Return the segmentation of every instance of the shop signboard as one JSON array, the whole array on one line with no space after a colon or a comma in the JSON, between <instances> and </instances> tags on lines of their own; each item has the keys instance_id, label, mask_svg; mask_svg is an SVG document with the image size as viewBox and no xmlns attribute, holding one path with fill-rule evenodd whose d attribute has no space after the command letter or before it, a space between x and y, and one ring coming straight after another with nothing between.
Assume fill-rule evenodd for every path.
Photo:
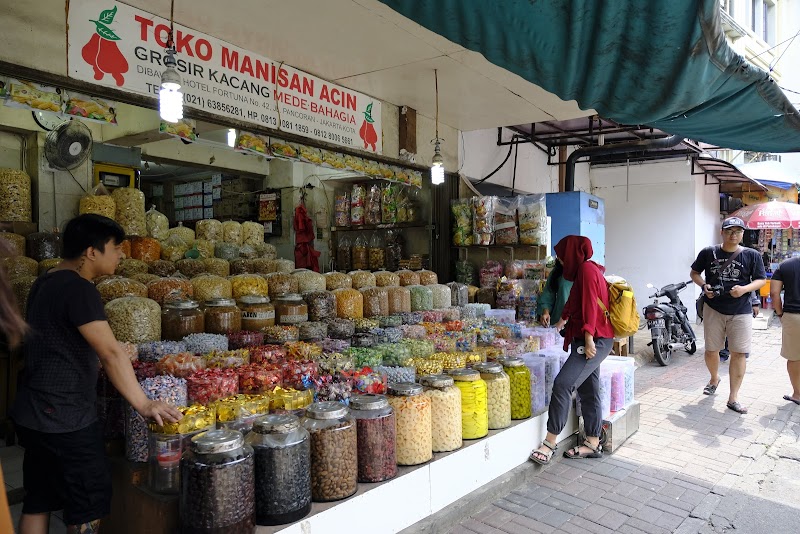
<instances>
[{"instance_id":1,"label":"shop signboard","mask_svg":"<svg viewBox=\"0 0 800 534\"><path fill-rule=\"evenodd\" d=\"M325 80L187 27L174 24L174 38L185 106L230 118L376 154L382 154L381 103L376 99ZM108 0L87 0L68 3L68 76L84 81L148 96L158 95L169 21L125 4Z\"/></svg>"}]
</instances>

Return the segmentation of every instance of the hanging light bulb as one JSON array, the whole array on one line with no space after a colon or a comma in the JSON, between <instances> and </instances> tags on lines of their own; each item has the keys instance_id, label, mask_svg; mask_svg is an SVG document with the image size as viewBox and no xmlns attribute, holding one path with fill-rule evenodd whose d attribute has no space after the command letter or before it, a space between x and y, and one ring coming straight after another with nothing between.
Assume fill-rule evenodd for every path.
<instances>
[{"instance_id":1,"label":"hanging light bulb","mask_svg":"<svg viewBox=\"0 0 800 534\"><path fill-rule=\"evenodd\" d=\"M440 149L440 143L437 137L435 142L434 155L432 159L431 174L431 178L432 184L437 185L444 183L444 161Z\"/></svg>"},{"instance_id":2,"label":"hanging light bulb","mask_svg":"<svg viewBox=\"0 0 800 534\"><path fill-rule=\"evenodd\" d=\"M159 92L159 106L160 116L165 122L175 123L183 118L183 95L181 91L181 75L176 71L177 62L175 58L176 50L174 45L173 36L174 0L171 2L170 25L164 59L164 71L162 72L161 85Z\"/></svg>"},{"instance_id":3,"label":"hanging light bulb","mask_svg":"<svg viewBox=\"0 0 800 534\"><path fill-rule=\"evenodd\" d=\"M444 161L441 153L440 146L441 141L438 135L439 105L438 90L438 72L436 68L434 71L435 77L436 116L435 117L435 132L436 136L434 140L434 154L432 159L431 172L431 181L433 185L439 185L444 183Z\"/></svg>"},{"instance_id":4,"label":"hanging light bulb","mask_svg":"<svg viewBox=\"0 0 800 534\"><path fill-rule=\"evenodd\" d=\"M236 140L237 136L236 131L233 127L228 130L227 137L227 143L229 147L233 148L236 144Z\"/></svg>"}]
</instances>

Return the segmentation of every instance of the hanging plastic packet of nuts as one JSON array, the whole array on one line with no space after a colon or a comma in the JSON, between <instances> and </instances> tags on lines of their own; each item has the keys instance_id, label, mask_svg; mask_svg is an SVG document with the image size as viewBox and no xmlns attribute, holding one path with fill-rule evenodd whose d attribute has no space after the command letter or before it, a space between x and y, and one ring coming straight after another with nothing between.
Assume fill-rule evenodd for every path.
<instances>
[{"instance_id":1,"label":"hanging plastic packet of nuts","mask_svg":"<svg viewBox=\"0 0 800 534\"><path fill-rule=\"evenodd\" d=\"M147 234L152 238L159 240L165 240L169 235L169 221L165 215L155 209L155 205L151 205L150 209L146 212L146 222Z\"/></svg>"},{"instance_id":2,"label":"hanging plastic packet of nuts","mask_svg":"<svg viewBox=\"0 0 800 534\"><path fill-rule=\"evenodd\" d=\"M79 214L95 214L114 219L116 212L116 203L110 192L101 183L81 198L79 204Z\"/></svg>"},{"instance_id":3,"label":"hanging plastic packet of nuts","mask_svg":"<svg viewBox=\"0 0 800 534\"><path fill-rule=\"evenodd\" d=\"M494 244L494 219L495 203L496 197L488 196L482 197L473 197L473 245L489 245Z\"/></svg>"},{"instance_id":4,"label":"hanging plastic packet of nuts","mask_svg":"<svg viewBox=\"0 0 800 534\"><path fill-rule=\"evenodd\" d=\"M137 189L126 187L115 188L112 194L116 204L116 213L114 218L122 227L127 236L147 236L147 230L145 214L145 198L143 192Z\"/></svg>"},{"instance_id":5,"label":"hanging plastic packet of nuts","mask_svg":"<svg viewBox=\"0 0 800 534\"><path fill-rule=\"evenodd\" d=\"M451 201L451 210L453 217L453 245L458 246L469 246L473 244L473 232L471 199L460 199Z\"/></svg>"},{"instance_id":6,"label":"hanging plastic packet of nuts","mask_svg":"<svg viewBox=\"0 0 800 534\"><path fill-rule=\"evenodd\" d=\"M537 245L546 244L548 231L547 222L547 214L545 198L544 194L518 196L518 208L520 236L520 243L528 245Z\"/></svg>"},{"instance_id":7,"label":"hanging plastic packet of nuts","mask_svg":"<svg viewBox=\"0 0 800 534\"><path fill-rule=\"evenodd\" d=\"M519 238L518 239L516 212L517 202L518 197L498 197L495 202L494 223L495 239L495 243L499 245L513 245L518 244Z\"/></svg>"}]
</instances>

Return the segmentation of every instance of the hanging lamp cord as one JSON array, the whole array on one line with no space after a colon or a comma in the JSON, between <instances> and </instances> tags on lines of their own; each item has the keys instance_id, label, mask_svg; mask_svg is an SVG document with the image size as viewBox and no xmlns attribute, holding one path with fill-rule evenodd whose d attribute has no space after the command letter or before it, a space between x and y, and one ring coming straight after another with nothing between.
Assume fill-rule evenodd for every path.
<instances>
[{"instance_id":1,"label":"hanging lamp cord","mask_svg":"<svg viewBox=\"0 0 800 534\"><path fill-rule=\"evenodd\" d=\"M170 28L168 36L167 44L167 48L170 49L174 47L174 42L173 38L174 32L174 0L171 0L170 21Z\"/></svg>"},{"instance_id":2,"label":"hanging lamp cord","mask_svg":"<svg viewBox=\"0 0 800 534\"><path fill-rule=\"evenodd\" d=\"M435 95L436 99L435 106L436 121L435 128L435 132L436 142L440 141L439 140L438 130L439 114L439 108L438 85L438 69L434 69L435 81Z\"/></svg>"}]
</instances>

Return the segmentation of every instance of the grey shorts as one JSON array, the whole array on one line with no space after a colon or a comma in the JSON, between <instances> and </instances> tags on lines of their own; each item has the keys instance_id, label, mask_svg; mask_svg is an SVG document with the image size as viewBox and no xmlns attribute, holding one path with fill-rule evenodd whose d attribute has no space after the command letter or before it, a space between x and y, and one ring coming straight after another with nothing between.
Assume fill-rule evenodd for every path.
<instances>
[{"instance_id":1,"label":"grey shorts","mask_svg":"<svg viewBox=\"0 0 800 534\"><path fill-rule=\"evenodd\" d=\"M732 315L721 314L712 308L706 302L703 312L703 317L705 344L705 351L718 352L724 349L726 336L728 340L728 347L731 352L749 354L751 351L752 329L753 318L751 313Z\"/></svg>"}]
</instances>

